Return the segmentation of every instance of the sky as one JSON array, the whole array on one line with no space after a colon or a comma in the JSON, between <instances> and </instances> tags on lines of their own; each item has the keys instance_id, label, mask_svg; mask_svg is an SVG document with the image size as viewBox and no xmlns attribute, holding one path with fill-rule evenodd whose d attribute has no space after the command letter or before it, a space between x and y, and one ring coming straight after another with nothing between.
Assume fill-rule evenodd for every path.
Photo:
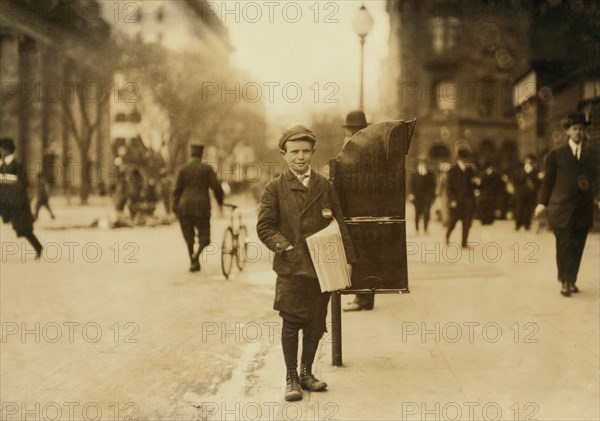
<instances>
[{"instance_id":1,"label":"sky","mask_svg":"<svg viewBox=\"0 0 600 421\"><path fill-rule=\"evenodd\" d=\"M359 102L360 48L359 38L352 28L353 17L363 3L374 18L374 25L366 40L365 49L365 110L368 120L379 99L379 76L381 61L387 54L388 46L389 23L384 1L370 0L365 2L352 0L334 1L219 1L211 2L220 18L229 29L231 41L235 49L232 59L235 65L250 75L252 85L242 85L253 98L260 97L266 111L268 121L279 128L299 124L309 125L313 114L334 112L344 117L348 112L358 108Z\"/></svg>"}]
</instances>

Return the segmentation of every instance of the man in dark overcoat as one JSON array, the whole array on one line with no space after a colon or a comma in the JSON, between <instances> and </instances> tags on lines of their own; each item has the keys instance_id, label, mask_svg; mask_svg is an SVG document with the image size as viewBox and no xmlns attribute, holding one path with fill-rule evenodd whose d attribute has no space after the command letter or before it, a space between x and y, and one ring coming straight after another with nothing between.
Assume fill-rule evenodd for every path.
<instances>
[{"instance_id":1,"label":"man in dark overcoat","mask_svg":"<svg viewBox=\"0 0 600 421\"><path fill-rule=\"evenodd\" d=\"M329 226L331 214L339 223L348 264L355 260L352 244L345 225L339 201L332 184L309 167L317 137L304 126L298 125L285 132L279 142L279 147L288 167L281 175L267 184L261 197L257 228L258 237L274 254L273 269L277 274L274 307L283 319L282 332L282 346L287 370L285 399L289 401L302 399L301 387L312 391L321 391L328 387L326 383L315 378L311 371L319 341L326 329L325 323L330 293L322 293L305 238ZM297 372L298 336L301 329L303 333L300 378Z\"/></svg>"},{"instance_id":2,"label":"man in dark overcoat","mask_svg":"<svg viewBox=\"0 0 600 421\"><path fill-rule=\"evenodd\" d=\"M506 188L501 175L496 166L491 162L486 162L480 178L481 180L479 187L480 194L477 200L480 220L482 225L491 225L497 217L501 216L501 202Z\"/></svg>"},{"instance_id":3,"label":"man in dark overcoat","mask_svg":"<svg viewBox=\"0 0 600 421\"><path fill-rule=\"evenodd\" d=\"M10 222L18 237L25 237L35 250L37 259L40 258L43 247L33 232L33 224L34 220L31 210L29 198L27 190L28 184L27 175L23 166L15 157L14 153L16 149L12 138L2 138L0 141L0 214L4 223Z\"/></svg>"},{"instance_id":4,"label":"man in dark overcoat","mask_svg":"<svg viewBox=\"0 0 600 421\"><path fill-rule=\"evenodd\" d=\"M590 124L582 113L576 113L568 116L562 125L569 139L565 144L557 146L548 153L546 160L546 170L538 204L535 210L536 216L547 211L547 224L553 230L556 240L556 257L558 273L558 279L561 284L561 295L566 296L579 292L576 282L588 232L593 223L594 203L594 196L598 191L597 156L595 151L584 142L585 128Z\"/></svg>"},{"instance_id":5,"label":"man in dark overcoat","mask_svg":"<svg viewBox=\"0 0 600 421\"><path fill-rule=\"evenodd\" d=\"M210 230L211 204L209 194L209 187L213 192L220 207L223 205L224 193L215 172L211 166L202 162L203 144L191 144L191 160L179 170L173 195L173 209L178 218L191 262L190 272L200 272L200 264L199 257L202 251L210 242ZM198 248L194 252L195 239L198 235Z\"/></svg>"},{"instance_id":6,"label":"man in dark overcoat","mask_svg":"<svg viewBox=\"0 0 600 421\"><path fill-rule=\"evenodd\" d=\"M470 161L471 151L467 143L457 143L457 162L450 167L447 176L447 189L449 212L450 215L446 235L446 242L448 245L451 234L459 220L462 224L462 247L467 247L468 237L472 222L475 209L475 190L478 184L478 180L474 166Z\"/></svg>"},{"instance_id":7,"label":"man in dark overcoat","mask_svg":"<svg viewBox=\"0 0 600 421\"><path fill-rule=\"evenodd\" d=\"M435 197L436 182L434 173L428 169L425 160L421 160L418 164L416 173L412 175L410 187L409 201L413 202L415 209L415 226L417 233L419 230L419 222L422 216L424 232L427 232L430 218L430 210Z\"/></svg>"},{"instance_id":8,"label":"man in dark overcoat","mask_svg":"<svg viewBox=\"0 0 600 421\"><path fill-rule=\"evenodd\" d=\"M517 172L514 183L515 191L515 229L518 231L522 225L526 230L530 229L534 211L537 201L538 192L540 188L541 182L538 169L536 168L534 155L531 154L526 157L522 166Z\"/></svg>"}]
</instances>

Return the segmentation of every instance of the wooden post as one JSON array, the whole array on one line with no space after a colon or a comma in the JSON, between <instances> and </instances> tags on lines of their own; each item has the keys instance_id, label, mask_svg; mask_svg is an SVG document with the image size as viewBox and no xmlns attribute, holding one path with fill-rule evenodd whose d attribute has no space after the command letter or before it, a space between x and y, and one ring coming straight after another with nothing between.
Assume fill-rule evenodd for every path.
<instances>
[{"instance_id":1,"label":"wooden post","mask_svg":"<svg viewBox=\"0 0 600 421\"><path fill-rule=\"evenodd\" d=\"M336 291L332 293L331 299L332 307L332 365L340 367L342 366L342 330L341 307L341 293Z\"/></svg>"}]
</instances>

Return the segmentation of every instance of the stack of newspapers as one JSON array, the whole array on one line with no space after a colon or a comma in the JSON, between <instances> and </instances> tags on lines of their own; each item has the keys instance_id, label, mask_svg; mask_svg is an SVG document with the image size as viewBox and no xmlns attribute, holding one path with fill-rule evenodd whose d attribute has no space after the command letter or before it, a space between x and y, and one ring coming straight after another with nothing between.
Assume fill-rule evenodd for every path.
<instances>
[{"instance_id":1,"label":"stack of newspapers","mask_svg":"<svg viewBox=\"0 0 600 421\"><path fill-rule=\"evenodd\" d=\"M348 268L346 256L339 226L336 220L332 218L332 222L327 227L316 233L306 238L307 243L313 263L315 268L322 292L335 291L345 289L351 286L350 274Z\"/></svg>"}]
</instances>

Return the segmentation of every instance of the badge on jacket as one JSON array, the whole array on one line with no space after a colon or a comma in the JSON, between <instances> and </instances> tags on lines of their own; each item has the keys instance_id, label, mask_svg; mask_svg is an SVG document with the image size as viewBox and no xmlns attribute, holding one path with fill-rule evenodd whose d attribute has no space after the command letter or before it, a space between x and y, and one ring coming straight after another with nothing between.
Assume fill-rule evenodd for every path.
<instances>
[{"instance_id":1,"label":"badge on jacket","mask_svg":"<svg viewBox=\"0 0 600 421\"><path fill-rule=\"evenodd\" d=\"M322 211L322 216L327 219L332 219L333 217L332 210L328 208L324 208Z\"/></svg>"},{"instance_id":2,"label":"badge on jacket","mask_svg":"<svg viewBox=\"0 0 600 421\"><path fill-rule=\"evenodd\" d=\"M590 184L588 178L584 175L580 175L578 178L578 186L580 190L585 192L589 190Z\"/></svg>"}]
</instances>

